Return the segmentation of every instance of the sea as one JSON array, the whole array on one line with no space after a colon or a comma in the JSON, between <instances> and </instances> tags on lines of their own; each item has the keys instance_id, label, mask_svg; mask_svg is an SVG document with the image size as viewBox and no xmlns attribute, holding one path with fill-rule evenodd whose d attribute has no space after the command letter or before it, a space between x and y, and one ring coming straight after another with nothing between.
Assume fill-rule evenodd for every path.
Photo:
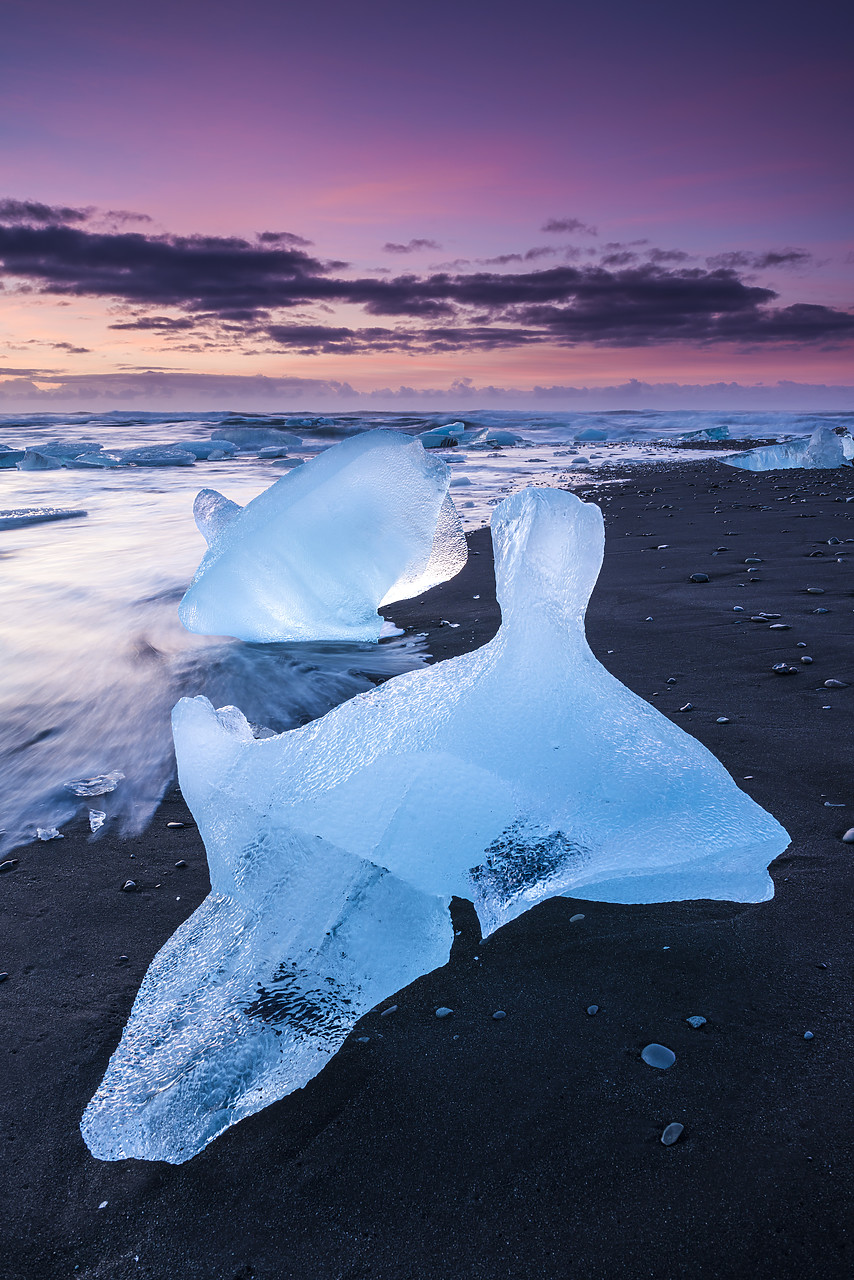
<instances>
[{"instance_id":1,"label":"sea","mask_svg":"<svg viewBox=\"0 0 854 1280\"><path fill-rule=\"evenodd\" d=\"M424 636L404 633L370 645L251 645L224 637L191 636L179 623L176 608L206 548L191 515L194 497L200 488L214 488L242 505L282 478L287 469L352 435L380 428L413 435L461 422L471 443L439 451L452 468L452 495L466 529L488 524L492 506L526 484L608 485L616 467L685 458L686 436L694 458L721 455L722 440L783 440L808 435L818 426L854 428L854 413L588 412L532 414L521 412L414 414L229 413L99 413L0 415L0 448L33 449L52 441L92 442L114 450L175 445L253 428L287 431L301 440L285 460L258 456L257 446L228 459L178 467L127 465L115 468L28 470L0 467L0 855L37 839L61 841L67 823L88 823L94 840L108 831L136 835L150 821L174 774L169 712L180 696L206 694L216 706L237 705L260 730L280 732L307 722L371 685L430 660ZM4 518L5 513L40 508L68 509L85 513L67 520L21 525ZM500 448L476 438L485 430L518 437Z\"/></svg>"}]
</instances>

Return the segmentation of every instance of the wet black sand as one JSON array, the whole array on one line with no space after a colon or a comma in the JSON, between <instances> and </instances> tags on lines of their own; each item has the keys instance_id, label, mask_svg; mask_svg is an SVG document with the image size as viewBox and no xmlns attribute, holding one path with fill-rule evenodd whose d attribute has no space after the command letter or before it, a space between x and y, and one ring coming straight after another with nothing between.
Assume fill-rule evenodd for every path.
<instances>
[{"instance_id":1,"label":"wet black sand","mask_svg":"<svg viewBox=\"0 0 854 1280\"><path fill-rule=\"evenodd\" d=\"M591 605L588 630L595 652L618 677L710 747L745 788L792 833L792 847L773 865L776 898L759 906L703 902L634 907L550 900L479 945L470 907L457 909L459 937L450 965L404 990L394 1017L367 1016L327 1069L304 1090L234 1127L186 1166L96 1162L82 1143L77 1123L106 1066L149 960L207 889L204 852L194 828L166 829L166 821L189 817L178 794L168 797L150 831L135 842L88 841L83 833L17 851L19 866L0 878L2 1064L0 1277L11 1280L76 1276L102 1280L452 1280L674 1277L849 1277L852 1273L852 980L854 852L839 836L853 825L854 580L837 555L854 557L854 472L791 472L756 476L689 459L600 491L609 529L605 566ZM398 620L428 631L437 658L483 643L497 626L487 533L478 533L467 569L452 583L393 611ZM662 1041L677 1053L676 1066L662 1073L641 1063L639 1052L648 1041ZM668 1149L658 1139L671 1120L685 1124L683 1139ZM780 613L788 632L745 620L761 611ZM782 678L769 669L782 660L802 669ZM828 677L852 682L845 690L820 689ZM748 586L745 558L764 560ZM128 876L142 885L138 894L119 892ZM445 1022L433 1016L440 1003L456 1010ZM696 1031L684 1020L695 1013L709 1020Z\"/></svg>"}]
</instances>

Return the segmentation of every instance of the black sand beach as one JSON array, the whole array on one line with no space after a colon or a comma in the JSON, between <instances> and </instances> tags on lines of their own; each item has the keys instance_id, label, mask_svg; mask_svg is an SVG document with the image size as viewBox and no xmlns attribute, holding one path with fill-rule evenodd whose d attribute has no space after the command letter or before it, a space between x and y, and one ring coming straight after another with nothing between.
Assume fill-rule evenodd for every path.
<instances>
[{"instance_id":1,"label":"black sand beach","mask_svg":"<svg viewBox=\"0 0 854 1280\"><path fill-rule=\"evenodd\" d=\"M195 828L165 827L189 816L178 793L168 796L149 831L136 841L89 840L85 831L16 851L17 867L0 877L2 1076L2 1280L369 1280L490 1280L736 1278L849 1277L854 1269L852 1230L852 1000L854 849L839 838L853 824L854 582L844 558L854 552L854 471L751 473L688 458L680 465L625 472L626 481L594 491L606 512L606 563L591 604L587 631L596 654L615 675L711 748L741 786L788 828L792 846L772 865L776 897L760 906L703 901L633 907L551 899L480 944L472 908L457 904L458 937L450 964L401 992L395 1016L367 1015L334 1060L307 1088L237 1125L185 1166L93 1160L77 1124L107 1065L151 957L207 891L205 855ZM458 579L392 611L399 624L426 631L436 659L485 643L498 625L488 531L470 537L473 554ZM668 1072L645 1066L639 1052L651 1040L671 1046L678 1060ZM685 1125L681 1141L666 1149L659 1136L673 1120ZM789 629L749 620L765 611ZM798 667L797 674L773 674L780 661ZM436 1020L437 1005L453 1007L453 1017ZM685 1019L699 1013L708 1021L696 1030ZM129 877L141 891L119 891Z\"/></svg>"}]
</instances>

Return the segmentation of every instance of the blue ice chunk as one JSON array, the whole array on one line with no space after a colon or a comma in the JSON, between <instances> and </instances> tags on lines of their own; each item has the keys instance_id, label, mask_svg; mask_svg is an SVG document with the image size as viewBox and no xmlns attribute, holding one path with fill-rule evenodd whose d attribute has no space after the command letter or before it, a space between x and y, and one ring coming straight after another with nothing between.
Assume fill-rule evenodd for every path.
<instances>
[{"instance_id":1,"label":"blue ice chunk","mask_svg":"<svg viewBox=\"0 0 854 1280\"><path fill-rule=\"evenodd\" d=\"M458 573L467 559L465 538L448 491L450 472L445 463L426 454L418 440L398 433L377 430L349 438L293 469L242 509L211 490L203 490L196 501L195 517L210 546L178 611L187 630L259 642L318 640L377 641L383 622L377 608L420 593Z\"/></svg>"}]
</instances>

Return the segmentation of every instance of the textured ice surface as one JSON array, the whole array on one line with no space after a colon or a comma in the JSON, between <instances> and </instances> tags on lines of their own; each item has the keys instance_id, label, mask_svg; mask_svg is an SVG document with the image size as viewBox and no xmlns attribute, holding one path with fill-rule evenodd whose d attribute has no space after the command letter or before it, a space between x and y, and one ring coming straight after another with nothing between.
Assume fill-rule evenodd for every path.
<instances>
[{"instance_id":1,"label":"textured ice surface","mask_svg":"<svg viewBox=\"0 0 854 1280\"><path fill-rule=\"evenodd\" d=\"M376 608L415 595L457 574L467 559L465 539L448 492L450 472L444 462L425 453L418 439L378 430L350 438L290 471L243 509L211 489L199 493L193 512L209 548L178 612L188 631L230 636L249 641L377 640L383 623Z\"/></svg>"},{"instance_id":2,"label":"textured ice surface","mask_svg":"<svg viewBox=\"0 0 854 1280\"><path fill-rule=\"evenodd\" d=\"M851 464L854 453L854 441L849 435L839 435L829 428L820 426L808 437L786 443L759 448L722 458L730 466L753 471L762 471L797 468L818 469L829 469Z\"/></svg>"},{"instance_id":3,"label":"textured ice surface","mask_svg":"<svg viewBox=\"0 0 854 1280\"><path fill-rule=\"evenodd\" d=\"M480 650L392 680L301 728L259 741L237 708L214 709L206 698L183 699L174 710L173 726L181 787L207 847L212 894L154 958L102 1085L84 1115L83 1133L93 1153L103 1159L135 1157L183 1162L232 1123L303 1085L324 1066L361 1013L448 958L452 939L447 906L452 893L473 899L486 934L548 896L569 892L590 899L630 903L699 897L759 901L773 893L766 867L789 843L785 830L742 791L704 747L619 683L598 663L586 643L583 614L602 561L604 534L600 510L563 491L530 488L503 501L493 515L497 586L504 621L496 637Z\"/></svg>"}]
</instances>

